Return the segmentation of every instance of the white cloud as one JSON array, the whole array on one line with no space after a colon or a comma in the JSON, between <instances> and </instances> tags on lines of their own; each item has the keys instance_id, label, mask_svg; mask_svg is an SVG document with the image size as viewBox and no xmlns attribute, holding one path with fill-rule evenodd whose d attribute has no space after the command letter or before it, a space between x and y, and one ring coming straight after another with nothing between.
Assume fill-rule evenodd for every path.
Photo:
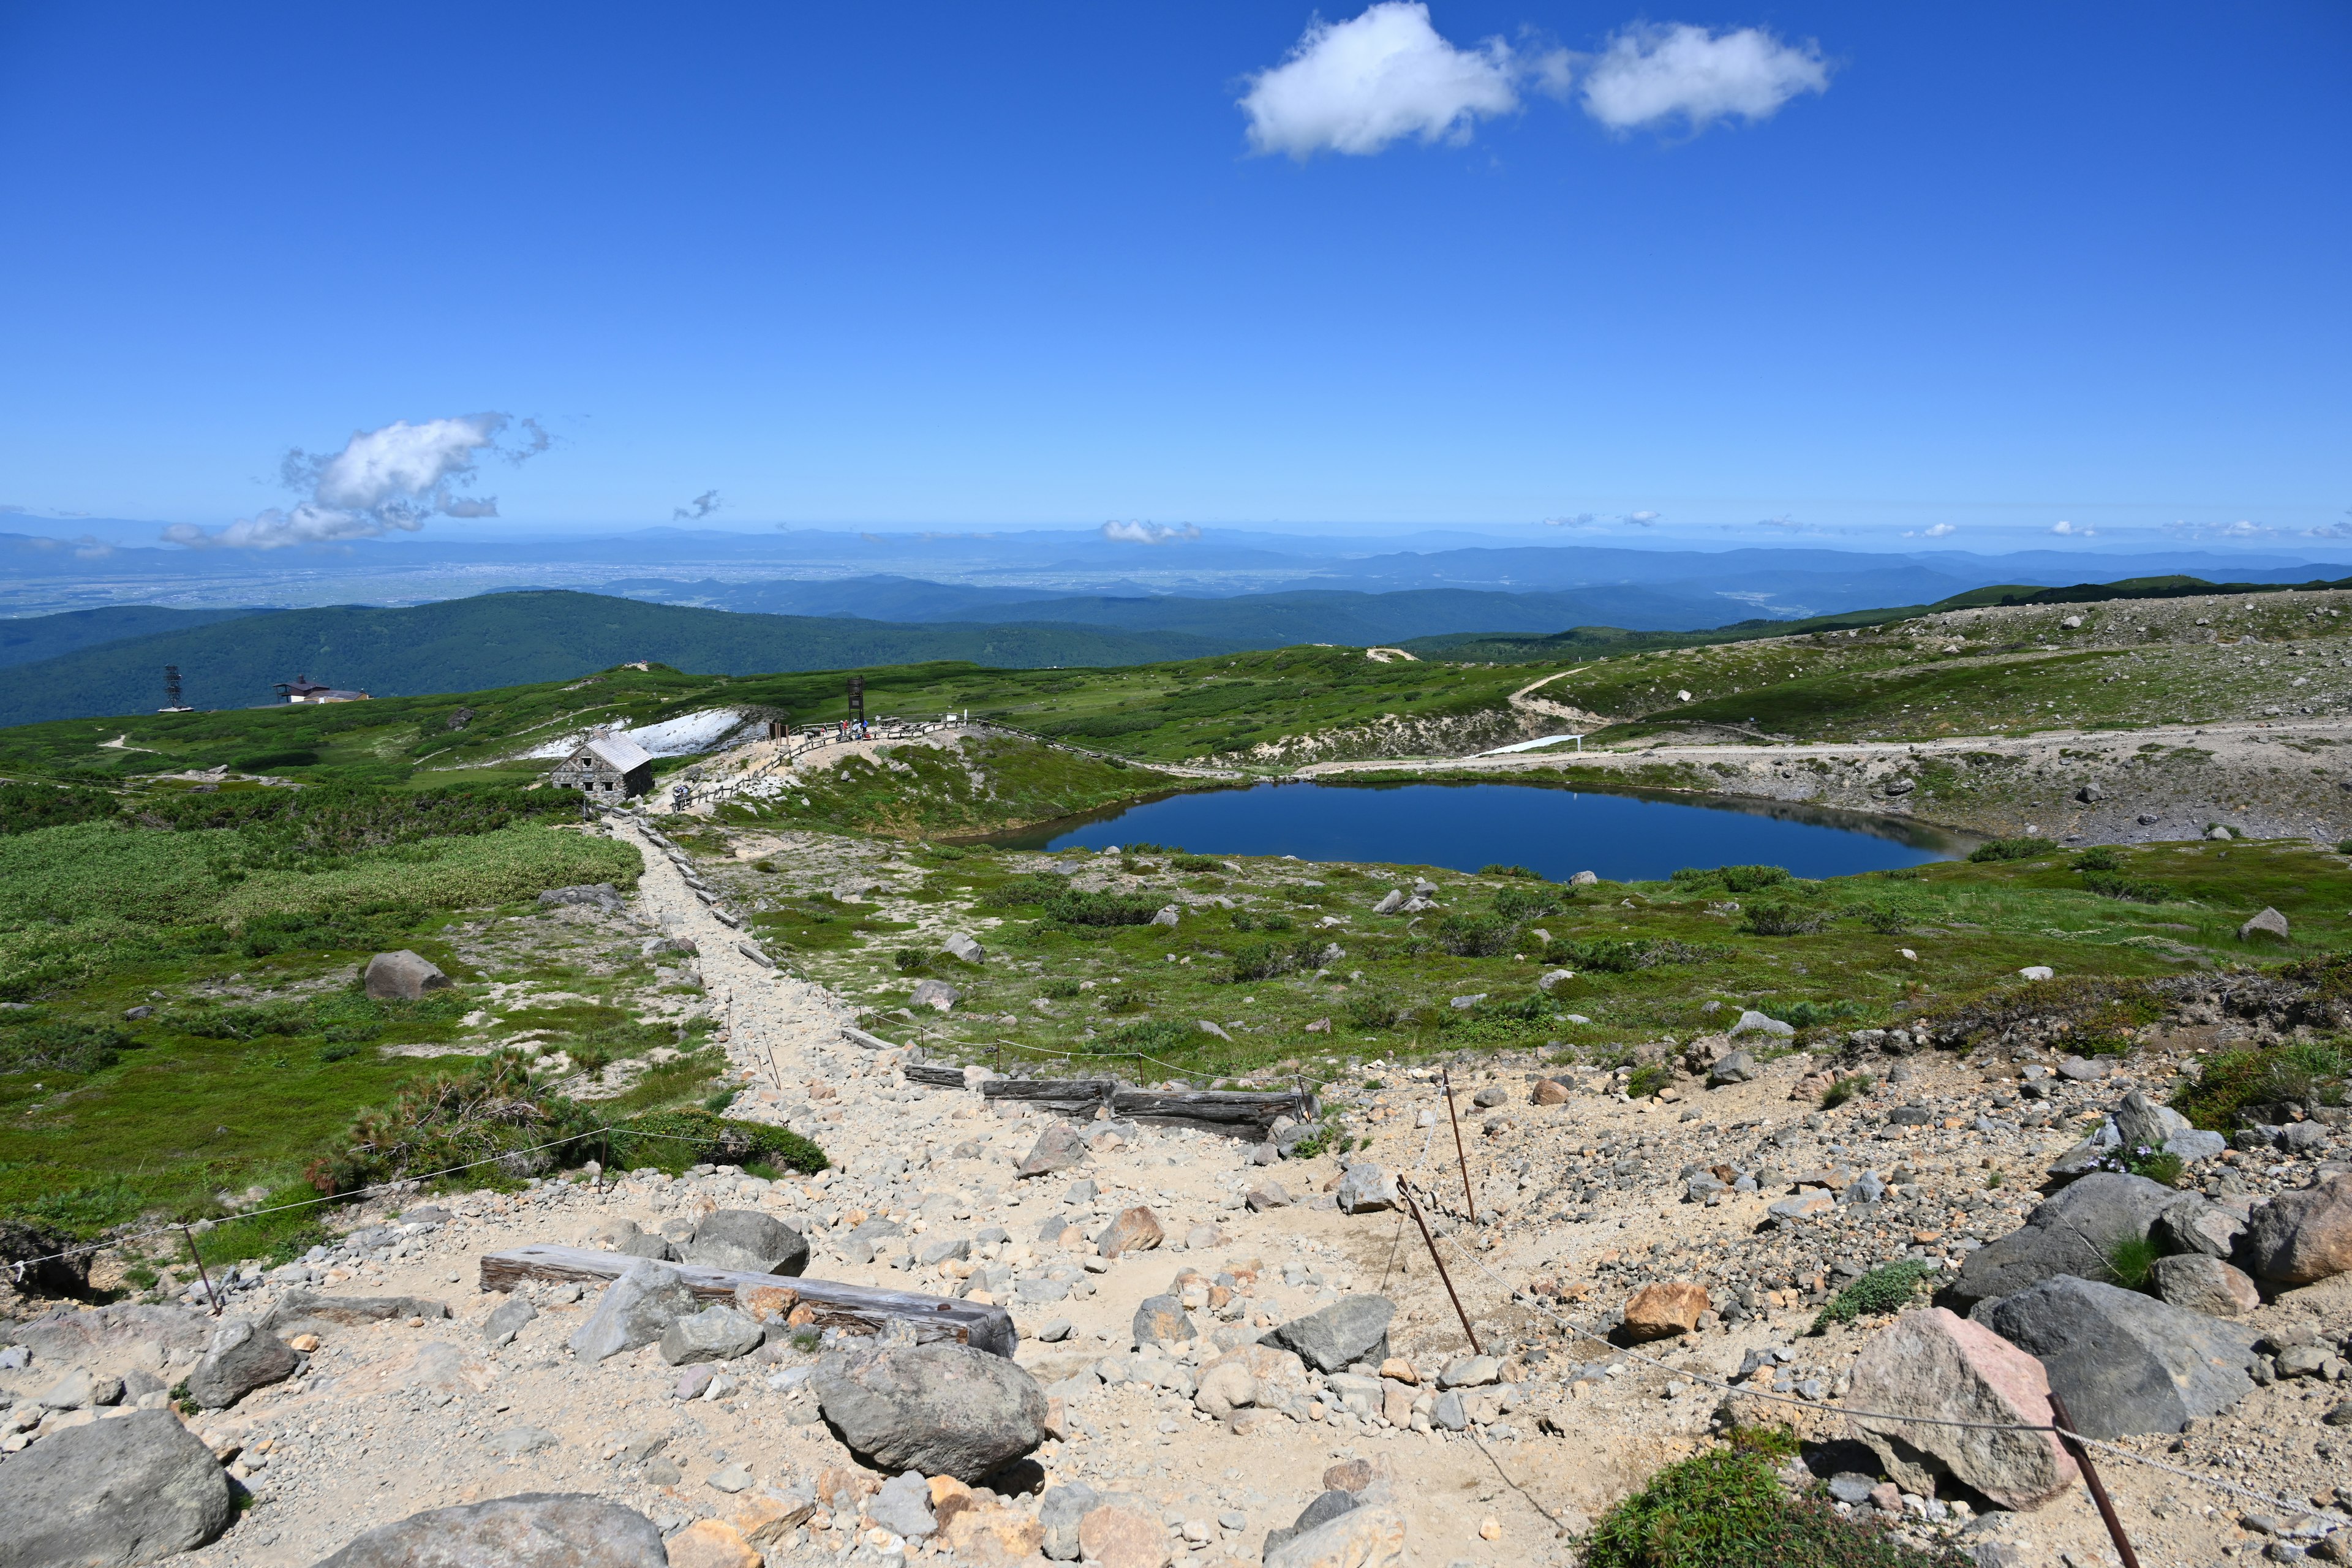
<instances>
[{"instance_id":1,"label":"white cloud","mask_svg":"<svg viewBox=\"0 0 2352 1568\"><path fill-rule=\"evenodd\" d=\"M1632 26L1613 37L1585 75L1581 104L1591 117L1613 130L1625 131L1682 118L1694 132L1722 117L1764 120L1798 93L1825 91L1830 73L1815 45L1789 46L1763 28L1744 28L1717 35L1691 24Z\"/></svg>"},{"instance_id":2,"label":"white cloud","mask_svg":"<svg viewBox=\"0 0 2352 1568\"><path fill-rule=\"evenodd\" d=\"M1644 528L1652 526L1662 519L1664 513L1654 510L1639 510L1624 515L1622 521Z\"/></svg>"},{"instance_id":3,"label":"white cloud","mask_svg":"<svg viewBox=\"0 0 2352 1568\"><path fill-rule=\"evenodd\" d=\"M434 514L468 518L497 517L497 499L460 493L476 478L478 455L487 451L516 463L548 448L552 440L534 419L520 421L525 439L510 447L499 446L499 437L514 421L500 413L407 423L400 420L373 431L355 432L341 450L328 455L289 451L280 467L288 487L310 493L289 510L271 508L212 532L192 524L175 524L163 531L164 540L190 547L265 549L380 536L393 531L415 531Z\"/></svg>"},{"instance_id":4,"label":"white cloud","mask_svg":"<svg viewBox=\"0 0 2352 1568\"><path fill-rule=\"evenodd\" d=\"M1554 528L1590 529L1596 525L1596 516L1591 513L1582 513L1572 516L1555 517L1543 520L1544 526Z\"/></svg>"},{"instance_id":5,"label":"white cloud","mask_svg":"<svg viewBox=\"0 0 2352 1568\"><path fill-rule=\"evenodd\" d=\"M1492 38L1472 49L1459 49L1435 32L1426 5L1416 0L1381 0L1353 19L1335 24L1314 20L1285 62L1254 76L1239 105L1249 117L1248 135L1255 151L1304 160L1319 150L1363 156L1410 135L1427 142L1467 139L1475 118L1513 112L1520 104L1514 79L1523 68L1504 42Z\"/></svg>"},{"instance_id":6,"label":"white cloud","mask_svg":"<svg viewBox=\"0 0 2352 1568\"><path fill-rule=\"evenodd\" d=\"M2315 526L2304 531L2304 536L2311 538L2337 539L2352 538L2352 513L2347 513L2347 521Z\"/></svg>"},{"instance_id":7,"label":"white cloud","mask_svg":"<svg viewBox=\"0 0 2352 1568\"><path fill-rule=\"evenodd\" d=\"M1943 538L1958 531L1958 526L1948 522L1940 522L1924 530L1906 531L1903 536L1908 538Z\"/></svg>"},{"instance_id":8,"label":"white cloud","mask_svg":"<svg viewBox=\"0 0 2352 1568\"><path fill-rule=\"evenodd\" d=\"M1154 545L1175 542L1198 540L1202 535L1200 529L1192 524L1171 526L1147 522L1106 521L1099 530L1105 540Z\"/></svg>"},{"instance_id":9,"label":"white cloud","mask_svg":"<svg viewBox=\"0 0 2352 1568\"><path fill-rule=\"evenodd\" d=\"M2096 529L2087 526L2078 527L2070 521L2062 520L2054 524L2049 531L2056 535L2080 537L2095 537Z\"/></svg>"},{"instance_id":10,"label":"white cloud","mask_svg":"<svg viewBox=\"0 0 2352 1568\"><path fill-rule=\"evenodd\" d=\"M2275 535L2279 530L2247 520L2239 520L2217 531L2220 537L2237 539L2263 538Z\"/></svg>"}]
</instances>

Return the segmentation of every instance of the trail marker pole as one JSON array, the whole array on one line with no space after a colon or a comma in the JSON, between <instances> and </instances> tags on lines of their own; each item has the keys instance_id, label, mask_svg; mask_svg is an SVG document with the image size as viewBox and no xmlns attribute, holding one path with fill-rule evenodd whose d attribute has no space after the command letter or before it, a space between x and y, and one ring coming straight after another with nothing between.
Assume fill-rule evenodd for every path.
<instances>
[{"instance_id":1,"label":"trail marker pole","mask_svg":"<svg viewBox=\"0 0 2352 1568\"><path fill-rule=\"evenodd\" d=\"M222 1303L217 1293L211 1284L195 1241L194 1231L184 1222L182 1227L205 1289L211 1314L215 1317L221 1316Z\"/></svg>"},{"instance_id":2,"label":"trail marker pole","mask_svg":"<svg viewBox=\"0 0 2352 1568\"><path fill-rule=\"evenodd\" d=\"M1400 1177L1399 1190L1418 1227L1464 1329L1474 1353L1483 1355L1483 1350L1458 1296L1408 1183ZM2135 1563L2128 1568L2138 1568Z\"/></svg>"},{"instance_id":3,"label":"trail marker pole","mask_svg":"<svg viewBox=\"0 0 2352 1568\"><path fill-rule=\"evenodd\" d=\"M1473 1226L1478 1223L1474 1192L1466 1163L1466 1157L1450 1082L1450 1069L1441 1063L1441 1079L1446 1100L1465 1188L1468 1216Z\"/></svg>"},{"instance_id":4,"label":"trail marker pole","mask_svg":"<svg viewBox=\"0 0 2352 1568\"><path fill-rule=\"evenodd\" d=\"M2078 1464L2094 1501L2117 1551L2124 1568L2140 1568L2140 1564L2085 1447L2070 1435L2076 1426L2062 1398L2053 1388L2050 1394L2050 1404L2058 1426L2063 1429L2058 1434L2060 1440Z\"/></svg>"}]
</instances>

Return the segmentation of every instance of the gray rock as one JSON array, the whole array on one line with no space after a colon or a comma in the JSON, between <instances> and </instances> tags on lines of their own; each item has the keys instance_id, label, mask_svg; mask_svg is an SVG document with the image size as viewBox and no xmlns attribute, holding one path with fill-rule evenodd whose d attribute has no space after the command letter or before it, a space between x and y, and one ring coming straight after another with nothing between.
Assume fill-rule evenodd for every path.
<instances>
[{"instance_id":1,"label":"gray rock","mask_svg":"<svg viewBox=\"0 0 2352 1568\"><path fill-rule=\"evenodd\" d=\"M413 1001L421 1000L427 991L450 987L451 982L442 970L411 950L403 950L374 955L367 964L362 977L365 994L374 1000L398 999Z\"/></svg>"},{"instance_id":2,"label":"gray rock","mask_svg":"<svg viewBox=\"0 0 2352 1568\"><path fill-rule=\"evenodd\" d=\"M1009 1360L962 1345L936 1342L910 1347L878 1347L824 1356L811 1380L829 1426L863 1462L895 1472L910 1468L973 1482L1038 1447L1048 1413L1045 1394L1034 1377Z\"/></svg>"},{"instance_id":3,"label":"gray rock","mask_svg":"<svg viewBox=\"0 0 2352 1568\"><path fill-rule=\"evenodd\" d=\"M938 1525L930 1506L928 1482L921 1473L911 1469L884 1483L866 1506L866 1515L877 1524L911 1541L927 1537L935 1532Z\"/></svg>"},{"instance_id":4,"label":"gray rock","mask_svg":"<svg viewBox=\"0 0 2352 1568\"><path fill-rule=\"evenodd\" d=\"M724 1269L773 1275L798 1276L804 1272L810 1257L808 1242L801 1232L768 1215L751 1210L720 1209L704 1217L697 1226L691 1240L684 1249L683 1262Z\"/></svg>"},{"instance_id":5,"label":"gray rock","mask_svg":"<svg viewBox=\"0 0 2352 1568\"><path fill-rule=\"evenodd\" d=\"M226 1473L208 1447L167 1411L142 1411L54 1433L0 1466L0 1568L125 1568L200 1547L219 1536L232 1517L232 1497Z\"/></svg>"},{"instance_id":6,"label":"gray rock","mask_svg":"<svg viewBox=\"0 0 2352 1568\"><path fill-rule=\"evenodd\" d=\"M2163 1145L2164 1152L2181 1159L2185 1164L2196 1164L2216 1158L2226 1150L2229 1142L2221 1133L2191 1128L2170 1134Z\"/></svg>"},{"instance_id":7,"label":"gray rock","mask_svg":"<svg viewBox=\"0 0 2352 1568\"><path fill-rule=\"evenodd\" d=\"M667 1568L667 1555L658 1528L636 1511L592 1495L529 1493L476 1504L419 1512L363 1532L316 1568Z\"/></svg>"},{"instance_id":8,"label":"gray rock","mask_svg":"<svg viewBox=\"0 0 2352 1568\"><path fill-rule=\"evenodd\" d=\"M1055 1121L1044 1129L1032 1150L1015 1167L1017 1176L1026 1178L1055 1173L1075 1167L1087 1159L1088 1152L1084 1141L1076 1129L1065 1122Z\"/></svg>"},{"instance_id":9,"label":"gray rock","mask_svg":"<svg viewBox=\"0 0 2352 1568\"><path fill-rule=\"evenodd\" d=\"M2053 1392L2063 1398L2084 1434L2106 1439L2134 1434L2179 1431L2189 1420L2217 1415L2252 1391L2252 1332L2116 1287L2062 1274L1987 1304L1972 1317L2044 1363Z\"/></svg>"},{"instance_id":10,"label":"gray rock","mask_svg":"<svg viewBox=\"0 0 2352 1568\"><path fill-rule=\"evenodd\" d=\"M1195 1028L1198 1032L1231 1043L1231 1037L1226 1030L1213 1021L1202 1019L1195 1021Z\"/></svg>"},{"instance_id":11,"label":"gray rock","mask_svg":"<svg viewBox=\"0 0 2352 1568\"><path fill-rule=\"evenodd\" d=\"M504 1345L511 1342L524 1326L537 1318L538 1314L530 1301L516 1295L495 1310L484 1325L484 1336L494 1345Z\"/></svg>"},{"instance_id":12,"label":"gray rock","mask_svg":"<svg viewBox=\"0 0 2352 1568\"><path fill-rule=\"evenodd\" d=\"M1498 1085L1489 1085L1477 1092L1473 1098L1473 1104L1479 1109L1494 1109L1503 1105L1510 1099L1507 1090Z\"/></svg>"},{"instance_id":13,"label":"gray rock","mask_svg":"<svg viewBox=\"0 0 2352 1568\"><path fill-rule=\"evenodd\" d=\"M2240 1318L2260 1306L2260 1292L2251 1278L2223 1260L2197 1251L2160 1258L2153 1268L2150 1283L2157 1297L2167 1304L2216 1318Z\"/></svg>"},{"instance_id":14,"label":"gray rock","mask_svg":"<svg viewBox=\"0 0 2352 1568\"><path fill-rule=\"evenodd\" d=\"M2102 1172L2085 1176L2063 1188L2031 1212L2023 1226L1972 1253L1948 1289L1962 1310L1985 1300L2027 1289L2055 1275L2095 1277L2106 1272L2106 1257L2120 1239L2146 1237L2156 1216L2182 1197L2177 1190L2140 1176Z\"/></svg>"},{"instance_id":15,"label":"gray rock","mask_svg":"<svg viewBox=\"0 0 2352 1568\"><path fill-rule=\"evenodd\" d=\"M2187 1128L2186 1120L2168 1108L2160 1108L2150 1102L2141 1091L2135 1089L2118 1104L2113 1114L2117 1144L2128 1155L2144 1147L2152 1153L2162 1151L2171 1135Z\"/></svg>"},{"instance_id":16,"label":"gray rock","mask_svg":"<svg viewBox=\"0 0 2352 1568\"><path fill-rule=\"evenodd\" d=\"M1751 1009L1744 1009L1738 1019L1726 1033L1734 1037L1746 1034L1759 1034L1780 1037L1790 1037L1797 1032L1792 1026Z\"/></svg>"},{"instance_id":17,"label":"gray rock","mask_svg":"<svg viewBox=\"0 0 2352 1568\"><path fill-rule=\"evenodd\" d=\"M1398 1207L1401 1202L1394 1179L1379 1166L1369 1163L1358 1163L1347 1167L1336 1194L1339 1212L1349 1214L1384 1212Z\"/></svg>"},{"instance_id":18,"label":"gray rock","mask_svg":"<svg viewBox=\"0 0 2352 1568\"><path fill-rule=\"evenodd\" d=\"M1858 1472L1845 1471L1834 1475L1828 1483L1827 1489L1833 1500L1856 1506L1867 1503L1877 1484L1873 1479Z\"/></svg>"},{"instance_id":19,"label":"gray rock","mask_svg":"<svg viewBox=\"0 0 2352 1568\"><path fill-rule=\"evenodd\" d=\"M1388 1356L1387 1330L1396 1308L1389 1299L1376 1294L1350 1295L1317 1312L1286 1322L1268 1332L1261 1342L1298 1354L1307 1363L1328 1375L1360 1362L1380 1363Z\"/></svg>"},{"instance_id":20,"label":"gray rock","mask_svg":"<svg viewBox=\"0 0 2352 1568\"><path fill-rule=\"evenodd\" d=\"M1708 1079L1710 1085L1717 1087L1751 1081L1758 1076L1759 1069L1752 1057L1746 1051L1734 1051L1717 1059L1710 1068Z\"/></svg>"},{"instance_id":21,"label":"gray rock","mask_svg":"<svg viewBox=\"0 0 2352 1568\"><path fill-rule=\"evenodd\" d=\"M1359 1500L1353 1492L1333 1488L1325 1491L1310 1501L1289 1526L1270 1531L1265 1538L1261 1555L1262 1562L1272 1562L1280 1549L1299 1536L1318 1529L1356 1508Z\"/></svg>"},{"instance_id":22,"label":"gray rock","mask_svg":"<svg viewBox=\"0 0 2352 1568\"><path fill-rule=\"evenodd\" d=\"M2328 1131L2324 1123L2307 1121L2282 1125L2274 1141L2275 1146L2283 1152L2305 1154L2323 1146L2327 1140Z\"/></svg>"},{"instance_id":23,"label":"gray rock","mask_svg":"<svg viewBox=\"0 0 2352 1568\"><path fill-rule=\"evenodd\" d=\"M2149 1237L2168 1255L2199 1254L2218 1258L2231 1258L2245 1224L2233 1214L2199 1195L2180 1198L2159 1212L2149 1227Z\"/></svg>"},{"instance_id":24,"label":"gray rock","mask_svg":"<svg viewBox=\"0 0 2352 1568\"><path fill-rule=\"evenodd\" d=\"M1139 1306L1132 1320L1131 1331L1134 1342L1139 1346L1152 1345L1173 1346L1196 1338L1197 1332L1179 1297L1171 1293L1146 1298Z\"/></svg>"},{"instance_id":25,"label":"gray rock","mask_svg":"<svg viewBox=\"0 0 2352 1568\"><path fill-rule=\"evenodd\" d=\"M1431 1413L1432 1425L1445 1431L1464 1431L1468 1426L1466 1407L1460 1393L1447 1390L1437 1397Z\"/></svg>"},{"instance_id":26,"label":"gray rock","mask_svg":"<svg viewBox=\"0 0 2352 1568\"><path fill-rule=\"evenodd\" d=\"M758 1321L731 1306L719 1303L694 1314L677 1318L667 1326L660 1338L660 1352L667 1363L675 1365L732 1360L750 1353L764 1342L767 1331Z\"/></svg>"},{"instance_id":27,"label":"gray rock","mask_svg":"<svg viewBox=\"0 0 2352 1568\"><path fill-rule=\"evenodd\" d=\"M299 1354L271 1332L249 1322L228 1322L215 1331L205 1354L186 1379L190 1396L207 1410L229 1407L252 1391L290 1377L299 1364Z\"/></svg>"},{"instance_id":28,"label":"gray rock","mask_svg":"<svg viewBox=\"0 0 2352 1568\"><path fill-rule=\"evenodd\" d=\"M2111 1069L2110 1064L2102 1059L2088 1059L2078 1057L2068 1057L2061 1060L2056 1070L2058 1075L2072 1081L2087 1082L2101 1080L2107 1077Z\"/></svg>"},{"instance_id":29,"label":"gray rock","mask_svg":"<svg viewBox=\"0 0 2352 1568\"><path fill-rule=\"evenodd\" d=\"M1049 1560L1067 1562L1077 1560L1080 1554L1079 1526L1086 1513L1102 1501L1100 1495L1086 1483L1073 1480L1052 1487L1045 1494L1038 1514L1045 1534L1042 1551Z\"/></svg>"},{"instance_id":30,"label":"gray rock","mask_svg":"<svg viewBox=\"0 0 2352 1568\"><path fill-rule=\"evenodd\" d=\"M604 1290L589 1318L571 1338L570 1346L579 1359L592 1362L658 1342L674 1321L698 1311L700 1305L677 1269L648 1259L636 1263Z\"/></svg>"},{"instance_id":31,"label":"gray rock","mask_svg":"<svg viewBox=\"0 0 2352 1568\"><path fill-rule=\"evenodd\" d=\"M960 961L973 965L984 964L986 956L985 950L975 939L965 933L953 933L945 938L941 944L944 951Z\"/></svg>"},{"instance_id":32,"label":"gray rock","mask_svg":"<svg viewBox=\"0 0 2352 1568\"><path fill-rule=\"evenodd\" d=\"M2289 941L2289 926L2286 918L2273 908L2266 908L2242 924L2238 931L2240 941L2249 941L2258 936L2280 942Z\"/></svg>"},{"instance_id":33,"label":"gray rock","mask_svg":"<svg viewBox=\"0 0 2352 1568\"><path fill-rule=\"evenodd\" d=\"M959 988L941 980L926 978L915 986L909 997L909 1005L931 1007L941 1012L950 1010L961 994Z\"/></svg>"},{"instance_id":34,"label":"gray rock","mask_svg":"<svg viewBox=\"0 0 2352 1568\"><path fill-rule=\"evenodd\" d=\"M1596 885L1600 879L1595 873L1589 870L1580 870L1570 878L1566 885L1571 888L1584 887Z\"/></svg>"},{"instance_id":35,"label":"gray rock","mask_svg":"<svg viewBox=\"0 0 2352 1568\"><path fill-rule=\"evenodd\" d=\"M490 1437L489 1446L493 1451L509 1459L530 1453L553 1448L560 1445L560 1439L554 1432L525 1424L504 1428Z\"/></svg>"},{"instance_id":36,"label":"gray rock","mask_svg":"<svg viewBox=\"0 0 2352 1568\"><path fill-rule=\"evenodd\" d=\"M1372 913L1384 915L1395 912L1406 900L1407 895L1401 889L1391 889L1372 906Z\"/></svg>"},{"instance_id":37,"label":"gray rock","mask_svg":"<svg viewBox=\"0 0 2352 1568\"><path fill-rule=\"evenodd\" d=\"M2255 1277L2294 1286L2313 1283L2352 1268L2352 1176L2335 1174L2309 1188L2283 1194L2252 1211L2235 1254L2242 1266Z\"/></svg>"},{"instance_id":38,"label":"gray rock","mask_svg":"<svg viewBox=\"0 0 2352 1568\"><path fill-rule=\"evenodd\" d=\"M1291 1200L1286 1191L1279 1184L1269 1179L1250 1189L1244 1195L1245 1205L1252 1214L1289 1206Z\"/></svg>"}]
</instances>

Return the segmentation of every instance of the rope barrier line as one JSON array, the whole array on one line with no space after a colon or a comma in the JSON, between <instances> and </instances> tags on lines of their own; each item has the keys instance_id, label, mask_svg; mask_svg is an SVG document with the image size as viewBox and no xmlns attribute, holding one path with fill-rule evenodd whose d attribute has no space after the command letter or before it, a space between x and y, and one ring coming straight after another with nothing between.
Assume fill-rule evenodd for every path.
<instances>
[{"instance_id":1,"label":"rope barrier line","mask_svg":"<svg viewBox=\"0 0 2352 1568\"><path fill-rule=\"evenodd\" d=\"M215 1223L222 1224L342 1202L496 1163L513 1157L571 1144L617 1131L628 1137L700 1143L708 1141L685 1135L655 1133L607 1125L580 1134L512 1151L455 1166L358 1188L351 1192L240 1213ZM177 1233L184 1226L175 1225L68 1248L58 1253L24 1259L12 1265L20 1282L27 1267Z\"/></svg>"},{"instance_id":2,"label":"rope barrier line","mask_svg":"<svg viewBox=\"0 0 2352 1568\"><path fill-rule=\"evenodd\" d=\"M1715 1387L1735 1396L1819 1413L1828 1412L1858 1420L1974 1430L2045 1433L2065 1437L2092 1449L2286 1513L2325 1519L2340 1523L2352 1522L2352 1515L2261 1492L2145 1456L2108 1441L2094 1438L2056 1424L1979 1422L1832 1406L1740 1385L1704 1373L1673 1366L1657 1358L1614 1344L1604 1335L1580 1326L1531 1300L1522 1302L1575 1336L1604 1344L1620 1355L1685 1380ZM1455 1244L1455 1254L1517 1300L1520 1293L1474 1254Z\"/></svg>"}]
</instances>

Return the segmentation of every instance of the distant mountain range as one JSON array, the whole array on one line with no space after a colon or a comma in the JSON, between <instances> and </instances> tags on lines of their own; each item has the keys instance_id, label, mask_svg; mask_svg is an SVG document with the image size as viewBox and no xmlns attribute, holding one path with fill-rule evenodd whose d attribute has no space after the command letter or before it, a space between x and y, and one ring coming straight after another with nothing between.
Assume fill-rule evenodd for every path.
<instances>
[{"instance_id":1,"label":"distant mountain range","mask_svg":"<svg viewBox=\"0 0 2352 1568\"><path fill-rule=\"evenodd\" d=\"M848 619L765 616L637 603L610 596L566 592L499 594L394 610L356 607L260 612L75 648L60 656L0 668L0 727L62 719L151 711L163 704L163 666L179 666L188 704L202 709L244 708L273 701L272 685L301 675L383 697L452 692L572 678L640 658L698 674L753 674L959 660L1002 668L1132 665L1197 657L1226 648L1175 631L1137 635L1081 626L892 624ZM81 617L116 612L81 612L0 624L25 627Z\"/></svg>"}]
</instances>

